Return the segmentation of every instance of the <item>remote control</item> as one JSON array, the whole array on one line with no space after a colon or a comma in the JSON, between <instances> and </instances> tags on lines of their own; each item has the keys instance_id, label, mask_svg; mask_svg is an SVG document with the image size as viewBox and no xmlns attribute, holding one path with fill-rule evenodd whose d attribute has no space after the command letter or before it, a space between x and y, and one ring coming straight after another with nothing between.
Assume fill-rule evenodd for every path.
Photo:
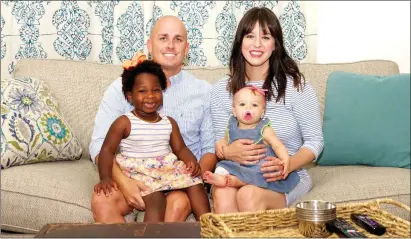
<instances>
[{"instance_id":1,"label":"remote control","mask_svg":"<svg viewBox=\"0 0 411 239\"><path fill-rule=\"evenodd\" d=\"M377 222L366 215L364 214L351 214L351 220L359 226L363 228L369 232L369 233L381 236L382 235L386 232L386 228L382 225Z\"/></svg>"},{"instance_id":2,"label":"remote control","mask_svg":"<svg viewBox=\"0 0 411 239\"><path fill-rule=\"evenodd\" d=\"M339 237L350 238L367 238L364 234L360 232L343 218L337 218L333 220L326 223L326 228L331 232L332 232L336 233Z\"/></svg>"}]
</instances>

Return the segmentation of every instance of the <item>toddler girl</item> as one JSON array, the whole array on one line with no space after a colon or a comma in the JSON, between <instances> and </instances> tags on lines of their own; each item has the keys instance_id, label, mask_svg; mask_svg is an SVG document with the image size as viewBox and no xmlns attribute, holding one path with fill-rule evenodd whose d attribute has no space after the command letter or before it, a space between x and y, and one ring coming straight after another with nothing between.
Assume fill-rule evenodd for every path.
<instances>
[{"instance_id":1,"label":"toddler girl","mask_svg":"<svg viewBox=\"0 0 411 239\"><path fill-rule=\"evenodd\" d=\"M116 119L111 126L106 136L99 155L98 165L100 178L100 182L93 189L99 194L102 190L107 196L116 185L112 178L112 172L113 158L118 147L120 151L116 156L116 160L123 172L129 177L144 183L150 190L141 192L146 209L144 218L144 222L159 222L164 221L166 202L165 194L172 190L180 189L186 191L190 201L193 212L198 221L203 213L211 212L207 196L200 177L201 172L200 167L194 155L185 145L176 122L170 117L160 115L157 111L163 104L162 91L166 89L167 79L159 64L152 61L132 59L134 61L127 61L124 65L124 71L122 75L122 88L125 98L135 107L132 111L125 114Z\"/></svg>"}]
</instances>

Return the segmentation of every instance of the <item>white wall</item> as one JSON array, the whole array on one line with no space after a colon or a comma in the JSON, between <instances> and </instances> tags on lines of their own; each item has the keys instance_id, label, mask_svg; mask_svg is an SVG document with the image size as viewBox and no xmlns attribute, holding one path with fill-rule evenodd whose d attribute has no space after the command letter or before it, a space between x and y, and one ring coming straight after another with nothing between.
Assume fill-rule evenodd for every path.
<instances>
[{"instance_id":1,"label":"white wall","mask_svg":"<svg viewBox=\"0 0 411 239\"><path fill-rule=\"evenodd\" d=\"M325 1L323 2L317 2L318 6L318 31L317 62L322 63L348 62L375 59L394 60L399 66L401 73L410 73L410 1L398 1L394 2L382 1Z\"/></svg>"}]
</instances>

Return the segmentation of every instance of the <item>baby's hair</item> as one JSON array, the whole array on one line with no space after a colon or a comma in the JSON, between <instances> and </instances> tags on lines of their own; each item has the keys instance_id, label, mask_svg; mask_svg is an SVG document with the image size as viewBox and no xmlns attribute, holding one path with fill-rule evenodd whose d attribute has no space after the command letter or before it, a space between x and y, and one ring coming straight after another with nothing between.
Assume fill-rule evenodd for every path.
<instances>
[{"instance_id":1,"label":"baby's hair","mask_svg":"<svg viewBox=\"0 0 411 239\"><path fill-rule=\"evenodd\" d=\"M125 97L127 100L127 92L131 92L133 86L136 78L139 74L146 73L148 73L154 75L158 78L162 90L165 90L166 88L167 83L167 79L164 72L159 64L151 60L146 60L141 63L137 65L137 66L127 70L125 68L121 76L122 78L122 90Z\"/></svg>"},{"instance_id":2,"label":"baby's hair","mask_svg":"<svg viewBox=\"0 0 411 239\"><path fill-rule=\"evenodd\" d=\"M245 87L244 87L237 91L234 95L233 99L235 99L237 95L238 97L239 92L246 90L248 90L252 91L253 94L256 95L258 94L262 96L264 104L265 103L266 103L265 95L264 90L261 89L254 86L247 86Z\"/></svg>"}]
</instances>

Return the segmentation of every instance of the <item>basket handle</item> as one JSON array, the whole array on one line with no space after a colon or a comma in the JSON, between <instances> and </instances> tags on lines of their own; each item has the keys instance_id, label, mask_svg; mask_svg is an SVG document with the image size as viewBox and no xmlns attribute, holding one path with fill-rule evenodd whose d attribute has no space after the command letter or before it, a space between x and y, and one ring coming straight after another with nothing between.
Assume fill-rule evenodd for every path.
<instances>
[{"instance_id":1,"label":"basket handle","mask_svg":"<svg viewBox=\"0 0 411 239\"><path fill-rule=\"evenodd\" d=\"M219 223L222 227L225 233L226 233L226 237L232 237L230 238L234 237L234 235L232 231L225 223L220 217L213 213L209 213L211 214L208 214L208 218L209 217L213 219Z\"/></svg>"},{"instance_id":2,"label":"basket handle","mask_svg":"<svg viewBox=\"0 0 411 239\"><path fill-rule=\"evenodd\" d=\"M410 207L409 207L406 205L400 202L396 201L392 199L386 198L382 199L377 199L376 202L379 208L381 203L391 204L397 206L406 210L409 212L410 212Z\"/></svg>"}]
</instances>

